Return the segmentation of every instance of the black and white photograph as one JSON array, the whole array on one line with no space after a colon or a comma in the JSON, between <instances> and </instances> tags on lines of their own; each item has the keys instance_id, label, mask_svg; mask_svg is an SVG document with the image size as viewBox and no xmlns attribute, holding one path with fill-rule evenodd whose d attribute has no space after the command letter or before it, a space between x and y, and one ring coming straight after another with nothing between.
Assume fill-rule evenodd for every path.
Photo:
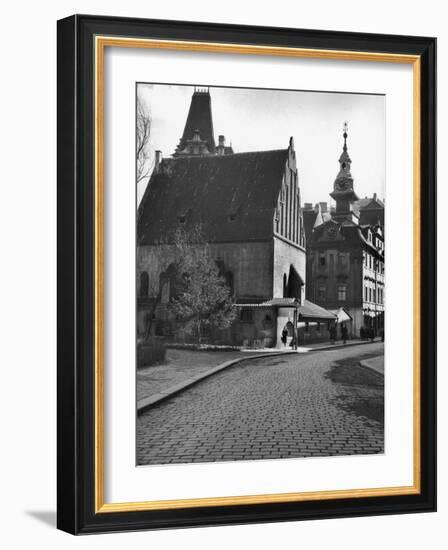
<instances>
[{"instance_id":1,"label":"black and white photograph","mask_svg":"<svg viewBox=\"0 0 448 550\"><path fill-rule=\"evenodd\" d=\"M385 99L384 95L311 91L158 84L139 82L136 87L136 381L136 465L147 465L368 455L384 453L385 241L386 162L385 147Z\"/></svg>"}]
</instances>

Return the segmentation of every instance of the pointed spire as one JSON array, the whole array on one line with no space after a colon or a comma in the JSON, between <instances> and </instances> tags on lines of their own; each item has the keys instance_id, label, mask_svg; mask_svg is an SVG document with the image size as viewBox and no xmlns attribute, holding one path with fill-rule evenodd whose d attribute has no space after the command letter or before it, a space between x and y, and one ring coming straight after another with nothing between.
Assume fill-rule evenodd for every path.
<instances>
[{"instance_id":1,"label":"pointed spire","mask_svg":"<svg viewBox=\"0 0 448 550\"><path fill-rule=\"evenodd\" d=\"M215 154L216 147L214 137L211 103L209 88L203 88L195 86L187 118L182 136L173 156L192 155L202 155Z\"/></svg>"}]
</instances>

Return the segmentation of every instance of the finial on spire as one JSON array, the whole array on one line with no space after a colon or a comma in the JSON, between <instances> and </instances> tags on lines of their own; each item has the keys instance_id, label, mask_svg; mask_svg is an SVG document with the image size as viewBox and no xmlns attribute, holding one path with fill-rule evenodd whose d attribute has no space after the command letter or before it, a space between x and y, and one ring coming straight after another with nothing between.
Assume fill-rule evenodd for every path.
<instances>
[{"instance_id":1,"label":"finial on spire","mask_svg":"<svg viewBox=\"0 0 448 550\"><path fill-rule=\"evenodd\" d=\"M348 134L348 122L346 121L344 121L343 129L344 145L344 151L348 150L347 149L347 144L346 142Z\"/></svg>"}]
</instances>

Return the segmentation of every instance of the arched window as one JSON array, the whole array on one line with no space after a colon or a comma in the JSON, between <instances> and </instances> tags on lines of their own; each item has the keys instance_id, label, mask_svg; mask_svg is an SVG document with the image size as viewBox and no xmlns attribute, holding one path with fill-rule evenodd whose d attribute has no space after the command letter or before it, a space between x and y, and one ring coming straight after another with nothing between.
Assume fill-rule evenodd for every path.
<instances>
[{"instance_id":1,"label":"arched window","mask_svg":"<svg viewBox=\"0 0 448 550\"><path fill-rule=\"evenodd\" d=\"M227 271L224 276L226 281L226 283L230 290L230 295L233 296L234 292L234 277L232 272L231 271Z\"/></svg>"},{"instance_id":2,"label":"arched window","mask_svg":"<svg viewBox=\"0 0 448 550\"><path fill-rule=\"evenodd\" d=\"M148 296L149 286L149 277L147 272L143 271L140 275L140 287L139 296L144 297Z\"/></svg>"}]
</instances>

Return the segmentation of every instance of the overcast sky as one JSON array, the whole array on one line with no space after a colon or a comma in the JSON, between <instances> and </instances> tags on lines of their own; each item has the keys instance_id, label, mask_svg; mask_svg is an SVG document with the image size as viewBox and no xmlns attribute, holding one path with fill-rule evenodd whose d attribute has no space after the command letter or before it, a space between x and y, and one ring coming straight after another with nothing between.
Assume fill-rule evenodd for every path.
<instances>
[{"instance_id":1,"label":"overcast sky","mask_svg":"<svg viewBox=\"0 0 448 550\"><path fill-rule=\"evenodd\" d=\"M385 198L385 96L340 93L264 90L210 87L215 141L221 133L225 135L227 144L231 142L235 153L249 151L287 148L290 136L294 138L302 202L332 201L329 196L339 168L338 160L343 144L342 130L344 121L348 122L348 148L352 161L352 172L355 182L355 190L359 197L371 196L376 192L380 198ZM152 115L151 150L161 149L164 157L172 155L182 134L194 88L190 86L138 84L138 93L149 107ZM144 189L141 185L138 194L140 199Z\"/></svg>"}]
</instances>

